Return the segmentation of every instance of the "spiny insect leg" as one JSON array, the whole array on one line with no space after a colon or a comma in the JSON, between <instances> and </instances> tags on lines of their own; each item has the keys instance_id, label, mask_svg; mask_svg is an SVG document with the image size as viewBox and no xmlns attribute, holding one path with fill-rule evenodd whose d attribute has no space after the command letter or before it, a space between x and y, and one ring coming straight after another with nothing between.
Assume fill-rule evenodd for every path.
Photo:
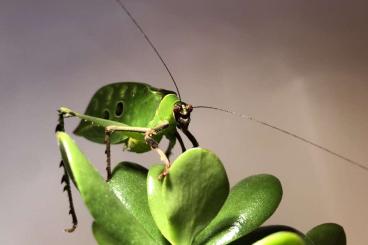
<instances>
[{"instance_id":1,"label":"spiny insect leg","mask_svg":"<svg viewBox=\"0 0 368 245\"><path fill-rule=\"evenodd\" d=\"M73 202L69 176L66 169L64 162L61 160L59 165L60 169L62 166L64 170L64 173L61 179L61 184L65 184L63 191L67 191L69 204L69 213L72 217L72 221L73 227L64 229L65 233L66 232L72 233L77 227L78 222ZM59 111L58 123L56 127L55 132L65 132L64 121L64 119L65 113L59 110L58 113Z\"/></svg>"},{"instance_id":2,"label":"spiny insect leg","mask_svg":"<svg viewBox=\"0 0 368 245\"><path fill-rule=\"evenodd\" d=\"M60 111L58 111L58 123L55 129L55 132L65 132L64 121L64 113Z\"/></svg>"},{"instance_id":3,"label":"spiny insect leg","mask_svg":"<svg viewBox=\"0 0 368 245\"><path fill-rule=\"evenodd\" d=\"M61 160L60 165L60 167L63 167L64 171L63 178L62 176L61 183L65 183L65 185L63 189L63 191L66 191L68 195L69 205L69 213L72 217L72 222L73 226L70 228L63 229L65 230L63 231L70 233L74 231L77 227L78 222L76 214L74 207L71 189L70 184L70 179L69 177L65 166L63 160Z\"/></svg>"}]
</instances>

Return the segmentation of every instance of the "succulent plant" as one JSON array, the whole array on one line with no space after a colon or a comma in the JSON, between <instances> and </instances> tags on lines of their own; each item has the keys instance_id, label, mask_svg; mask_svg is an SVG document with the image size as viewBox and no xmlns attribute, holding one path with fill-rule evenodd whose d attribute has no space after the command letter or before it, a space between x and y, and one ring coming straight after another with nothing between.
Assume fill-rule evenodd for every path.
<instances>
[{"instance_id":1,"label":"succulent plant","mask_svg":"<svg viewBox=\"0 0 368 245\"><path fill-rule=\"evenodd\" d=\"M279 225L260 227L276 210L282 198L282 187L280 181L274 176L267 174L259 174L245 178L230 189L225 169L220 160L213 152L200 148L193 148L184 152L174 161L167 176L159 178L164 166L160 164L153 165L149 170L138 164L129 162L121 162L114 169L112 178L108 183L87 159L75 143L66 133L58 132L57 137L63 160L70 175L81 196L94 219L93 228L93 233L98 243L102 245L129 244L171 244L180 245L221 244L292 245L306 244L311 245L342 245L347 243L343 227L333 223L328 223L317 226L305 234L291 227Z\"/></svg>"}]
</instances>

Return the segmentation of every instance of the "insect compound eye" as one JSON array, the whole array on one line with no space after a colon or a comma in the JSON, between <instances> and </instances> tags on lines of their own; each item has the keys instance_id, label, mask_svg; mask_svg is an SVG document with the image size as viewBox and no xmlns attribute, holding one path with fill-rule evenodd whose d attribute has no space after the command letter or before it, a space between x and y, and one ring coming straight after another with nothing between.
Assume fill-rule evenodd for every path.
<instances>
[{"instance_id":1,"label":"insect compound eye","mask_svg":"<svg viewBox=\"0 0 368 245\"><path fill-rule=\"evenodd\" d=\"M173 109L175 113L176 113L180 112L181 108L182 107L178 104L177 103L174 107L174 109Z\"/></svg>"},{"instance_id":2,"label":"insect compound eye","mask_svg":"<svg viewBox=\"0 0 368 245\"><path fill-rule=\"evenodd\" d=\"M110 118L110 114L108 110L104 110L103 113L102 117L105 119L109 119Z\"/></svg>"},{"instance_id":3,"label":"insect compound eye","mask_svg":"<svg viewBox=\"0 0 368 245\"><path fill-rule=\"evenodd\" d=\"M193 108L194 107L190 104L187 105L187 110L190 112L192 112Z\"/></svg>"},{"instance_id":4,"label":"insect compound eye","mask_svg":"<svg viewBox=\"0 0 368 245\"><path fill-rule=\"evenodd\" d=\"M116 106L115 111L115 115L118 117L122 116L124 108L123 101L122 103L121 101L117 103Z\"/></svg>"}]
</instances>

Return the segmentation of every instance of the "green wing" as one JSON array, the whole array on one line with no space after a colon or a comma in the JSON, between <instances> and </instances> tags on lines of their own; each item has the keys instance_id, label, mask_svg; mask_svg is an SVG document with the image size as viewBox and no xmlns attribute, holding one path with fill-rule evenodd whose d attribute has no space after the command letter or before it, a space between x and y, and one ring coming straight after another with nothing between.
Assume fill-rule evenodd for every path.
<instances>
[{"instance_id":1,"label":"green wing","mask_svg":"<svg viewBox=\"0 0 368 245\"><path fill-rule=\"evenodd\" d=\"M150 121L153 119L163 97L168 94L175 94L174 92L155 88L147 84L134 82L122 82L118 83L110 84L99 89L92 98L84 114L91 116L120 122L130 126L139 127L147 127ZM74 132L77 135L82 136L89 140L99 143L104 143L104 128L92 124L91 122L82 120ZM114 144L125 142L129 139L123 132L116 132L112 135L111 142Z\"/></svg>"}]
</instances>

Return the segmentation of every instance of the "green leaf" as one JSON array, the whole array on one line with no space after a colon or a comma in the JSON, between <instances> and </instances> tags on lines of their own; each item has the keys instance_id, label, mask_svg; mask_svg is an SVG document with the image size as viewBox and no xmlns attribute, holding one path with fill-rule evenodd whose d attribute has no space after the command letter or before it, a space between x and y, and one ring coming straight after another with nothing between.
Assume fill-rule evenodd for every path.
<instances>
[{"instance_id":1,"label":"green leaf","mask_svg":"<svg viewBox=\"0 0 368 245\"><path fill-rule=\"evenodd\" d=\"M64 162L72 172L79 191L83 200L97 223L106 231L110 234L112 234L111 240L119 241L120 244L156 244L156 242L130 212L123 205L109 186L100 175L98 172L89 162L72 139L67 134L62 132L56 133L61 153Z\"/></svg>"},{"instance_id":2,"label":"green leaf","mask_svg":"<svg viewBox=\"0 0 368 245\"><path fill-rule=\"evenodd\" d=\"M110 234L104 230L102 226L97 224L96 222L93 222L92 228L94 236L99 245L115 245L119 244L119 241L115 239L113 234Z\"/></svg>"},{"instance_id":3,"label":"green leaf","mask_svg":"<svg viewBox=\"0 0 368 245\"><path fill-rule=\"evenodd\" d=\"M307 237L301 232L291 227L283 225L272 225L268 226L260 227L244 236L230 243L232 245L248 245L253 244L258 241L274 233L282 231L287 231L292 232L300 236L304 241L306 245L314 245L314 243Z\"/></svg>"},{"instance_id":4,"label":"green leaf","mask_svg":"<svg viewBox=\"0 0 368 245\"><path fill-rule=\"evenodd\" d=\"M333 223L326 223L317 226L310 230L306 235L313 241L315 245L345 245L346 243L346 236L343 227L337 224Z\"/></svg>"},{"instance_id":5,"label":"green leaf","mask_svg":"<svg viewBox=\"0 0 368 245\"><path fill-rule=\"evenodd\" d=\"M163 180L159 180L159 176L163 170L163 165L157 165L150 168L148 175L148 199L151 212L156 223L164 236L173 244L192 244L194 236L208 224L215 216L223 204L228 194L229 189L229 185L226 173L222 164L218 157L210 151L198 148L193 148L180 155L173 163L168 174Z\"/></svg>"},{"instance_id":6,"label":"green leaf","mask_svg":"<svg viewBox=\"0 0 368 245\"><path fill-rule=\"evenodd\" d=\"M281 231L272 234L252 244L255 245L305 245L305 243L301 237L295 233L287 231Z\"/></svg>"},{"instance_id":7,"label":"green leaf","mask_svg":"<svg viewBox=\"0 0 368 245\"><path fill-rule=\"evenodd\" d=\"M277 178L271 175L263 174L247 177L246 178L233 187L224 205L217 216L215 218L195 239L194 244L214 244L218 245L223 244L227 244L249 233L258 227L271 216L278 206L282 197L282 189L281 184Z\"/></svg>"},{"instance_id":8,"label":"green leaf","mask_svg":"<svg viewBox=\"0 0 368 245\"><path fill-rule=\"evenodd\" d=\"M147 176L148 170L142 166L135 163L127 162L120 162L115 168L112 174L112 178L108 183L115 194L128 211L130 212L145 229L159 244L166 244L168 243L159 230L155 223L153 219L148 205L147 190Z\"/></svg>"}]
</instances>

